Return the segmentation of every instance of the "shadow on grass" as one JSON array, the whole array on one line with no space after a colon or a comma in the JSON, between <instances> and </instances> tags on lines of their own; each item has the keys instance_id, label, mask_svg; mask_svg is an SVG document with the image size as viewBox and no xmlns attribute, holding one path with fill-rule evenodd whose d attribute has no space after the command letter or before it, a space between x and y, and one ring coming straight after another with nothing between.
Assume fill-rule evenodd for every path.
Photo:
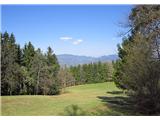
<instances>
[{"instance_id":1,"label":"shadow on grass","mask_svg":"<svg viewBox=\"0 0 160 120\"><path fill-rule=\"evenodd\" d=\"M86 111L81 108L77 105L72 104L72 105L67 106L64 110L65 115L64 113L63 115L68 116L87 116L85 115L94 116L115 116L126 115L124 116L129 115L127 116L135 115L139 115L141 114L137 114L137 113L134 108L133 100L129 97L117 96L107 97L109 96L97 96L97 98L98 98L103 102L105 106L98 108L98 107L94 109L94 111L90 112L92 111Z\"/></svg>"},{"instance_id":2,"label":"shadow on grass","mask_svg":"<svg viewBox=\"0 0 160 120\"><path fill-rule=\"evenodd\" d=\"M115 95L114 94L116 95L119 94L123 94L123 91L109 91L106 93L111 94Z\"/></svg>"},{"instance_id":3,"label":"shadow on grass","mask_svg":"<svg viewBox=\"0 0 160 120\"><path fill-rule=\"evenodd\" d=\"M102 96L98 96L97 98L101 99L102 102L106 104L104 105L106 105L108 109L105 111L98 111L96 112L100 115L138 115L135 111L133 102L131 98L130 97L116 96L112 97Z\"/></svg>"}]
</instances>

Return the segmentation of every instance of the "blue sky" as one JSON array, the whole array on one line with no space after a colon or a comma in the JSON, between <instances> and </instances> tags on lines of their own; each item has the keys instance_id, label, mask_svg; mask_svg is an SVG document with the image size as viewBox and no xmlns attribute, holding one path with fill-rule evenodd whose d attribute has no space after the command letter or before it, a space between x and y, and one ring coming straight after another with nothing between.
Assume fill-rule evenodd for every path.
<instances>
[{"instance_id":1,"label":"blue sky","mask_svg":"<svg viewBox=\"0 0 160 120\"><path fill-rule=\"evenodd\" d=\"M41 48L45 52L48 46L51 46L56 54L69 54L91 56L99 56L113 54L117 53L117 44L122 42L121 37L118 37L118 33L124 29L117 25L121 22L127 21L127 17L131 11L132 5L11 5L2 5L2 24L1 29L2 27L2 32L7 31L10 33L12 32L15 34L17 43L19 43L22 47L27 42L31 41L33 45L37 48Z\"/></svg>"}]
</instances>

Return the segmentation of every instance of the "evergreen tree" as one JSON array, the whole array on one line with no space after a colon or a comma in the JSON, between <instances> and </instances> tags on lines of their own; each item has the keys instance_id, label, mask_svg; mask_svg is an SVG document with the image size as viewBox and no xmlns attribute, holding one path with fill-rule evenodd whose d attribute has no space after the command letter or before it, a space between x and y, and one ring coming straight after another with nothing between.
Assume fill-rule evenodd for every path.
<instances>
[{"instance_id":1,"label":"evergreen tree","mask_svg":"<svg viewBox=\"0 0 160 120\"><path fill-rule=\"evenodd\" d=\"M22 49L21 51L20 45L16 45L17 53L17 57L16 62L20 65L22 65L22 57L23 53L22 55Z\"/></svg>"},{"instance_id":2,"label":"evergreen tree","mask_svg":"<svg viewBox=\"0 0 160 120\"><path fill-rule=\"evenodd\" d=\"M13 32L10 36L6 31L4 34L1 34L1 47L2 51L1 58L1 94L4 95L12 95L29 94L27 95L38 94L49 95L58 94L60 91L60 83L57 78L57 76L59 69L59 65L56 56L50 47L48 49L47 55L43 54L39 48L36 52L33 45L32 45L30 41L29 43L25 45L23 49L21 49L19 45L15 43L16 41Z\"/></svg>"},{"instance_id":3,"label":"evergreen tree","mask_svg":"<svg viewBox=\"0 0 160 120\"><path fill-rule=\"evenodd\" d=\"M148 114L154 114L159 112L160 110L160 100L159 102L160 96L160 58L159 54L160 50L160 44L159 40L160 30L159 22L160 16L160 6L155 6L151 5L147 6L141 5L140 6L136 6L133 8L131 13L129 17L131 29L131 32L129 36L123 41L122 46L119 46L118 51L119 49L119 54L120 60L118 60L114 66L115 68L114 76L116 84L120 87L127 90L132 92L131 96L134 96L135 102L139 111Z\"/></svg>"},{"instance_id":4,"label":"evergreen tree","mask_svg":"<svg viewBox=\"0 0 160 120\"><path fill-rule=\"evenodd\" d=\"M29 70L31 66L31 63L35 54L35 50L33 45L32 45L30 41L27 45L26 43L25 46L23 50L23 66L24 66Z\"/></svg>"},{"instance_id":5,"label":"evergreen tree","mask_svg":"<svg viewBox=\"0 0 160 120\"><path fill-rule=\"evenodd\" d=\"M58 81L57 76L59 69L60 65L59 67L58 61L54 53L53 54L53 49L52 51L51 47L48 47L47 56L46 54L47 58L47 62L48 68L47 68L49 72L49 79L53 82L49 85L51 85L50 88L50 93L48 94L59 94L60 92L60 81Z\"/></svg>"},{"instance_id":6,"label":"evergreen tree","mask_svg":"<svg viewBox=\"0 0 160 120\"><path fill-rule=\"evenodd\" d=\"M17 87L18 83L16 74L17 74L19 67L17 63L16 62L16 57L17 51L15 42L15 38L13 34L10 35L6 32L5 32L1 39L3 41L1 42L2 48L2 55L1 59L2 63L1 69L2 71L1 75L3 76L1 78L2 82L1 80L2 90L2 95L8 95L17 94Z\"/></svg>"},{"instance_id":7,"label":"evergreen tree","mask_svg":"<svg viewBox=\"0 0 160 120\"><path fill-rule=\"evenodd\" d=\"M49 69L50 67L50 72L53 76L54 78L57 74L58 72L60 65L59 67L58 61L55 54L54 54L52 49L50 48L52 47L48 47L47 56L47 62Z\"/></svg>"},{"instance_id":8,"label":"evergreen tree","mask_svg":"<svg viewBox=\"0 0 160 120\"><path fill-rule=\"evenodd\" d=\"M108 75L113 73L108 71L112 71L108 69L112 69L113 68L109 68L108 63L104 63L98 62L99 63L82 64L84 65L72 66L70 67L70 71L73 75L74 79L75 77L76 83L77 84L93 83L104 82L110 81L110 77L109 79L110 75Z\"/></svg>"}]
</instances>

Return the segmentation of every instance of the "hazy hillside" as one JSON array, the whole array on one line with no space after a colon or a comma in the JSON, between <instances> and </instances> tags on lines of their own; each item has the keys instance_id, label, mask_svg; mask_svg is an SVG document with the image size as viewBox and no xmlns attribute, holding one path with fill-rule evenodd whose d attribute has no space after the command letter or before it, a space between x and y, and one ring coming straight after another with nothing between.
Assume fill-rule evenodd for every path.
<instances>
[{"instance_id":1,"label":"hazy hillside","mask_svg":"<svg viewBox=\"0 0 160 120\"><path fill-rule=\"evenodd\" d=\"M62 55L57 55L58 60L60 64L60 65L64 65L66 64L68 66L73 65L84 64L88 63L101 61L102 62L114 61L118 59L118 56L114 54L115 55L110 55L98 57L81 56L68 54L60 54Z\"/></svg>"}]
</instances>

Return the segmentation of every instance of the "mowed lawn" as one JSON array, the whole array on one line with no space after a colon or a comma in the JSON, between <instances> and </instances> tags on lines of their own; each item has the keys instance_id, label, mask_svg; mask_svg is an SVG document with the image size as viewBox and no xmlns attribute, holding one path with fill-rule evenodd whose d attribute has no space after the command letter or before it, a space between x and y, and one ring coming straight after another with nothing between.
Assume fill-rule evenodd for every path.
<instances>
[{"instance_id":1,"label":"mowed lawn","mask_svg":"<svg viewBox=\"0 0 160 120\"><path fill-rule=\"evenodd\" d=\"M109 107L109 103L102 99L107 99L116 97L117 96L125 97L123 93L117 88L113 82L107 82L103 83L92 84L80 85L66 88L64 93L60 95L52 96L35 95L29 96L31 95L11 96L2 96L1 99L2 104L1 105L2 109L1 114L6 116L10 115L15 116L28 116L36 115L34 116L59 115L67 115L65 111L66 107L67 107L71 105L78 105L82 110L87 112L85 113L88 115L101 115L96 111L108 111L104 114L107 115L123 115L120 111L116 112Z\"/></svg>"}]
</instances>

